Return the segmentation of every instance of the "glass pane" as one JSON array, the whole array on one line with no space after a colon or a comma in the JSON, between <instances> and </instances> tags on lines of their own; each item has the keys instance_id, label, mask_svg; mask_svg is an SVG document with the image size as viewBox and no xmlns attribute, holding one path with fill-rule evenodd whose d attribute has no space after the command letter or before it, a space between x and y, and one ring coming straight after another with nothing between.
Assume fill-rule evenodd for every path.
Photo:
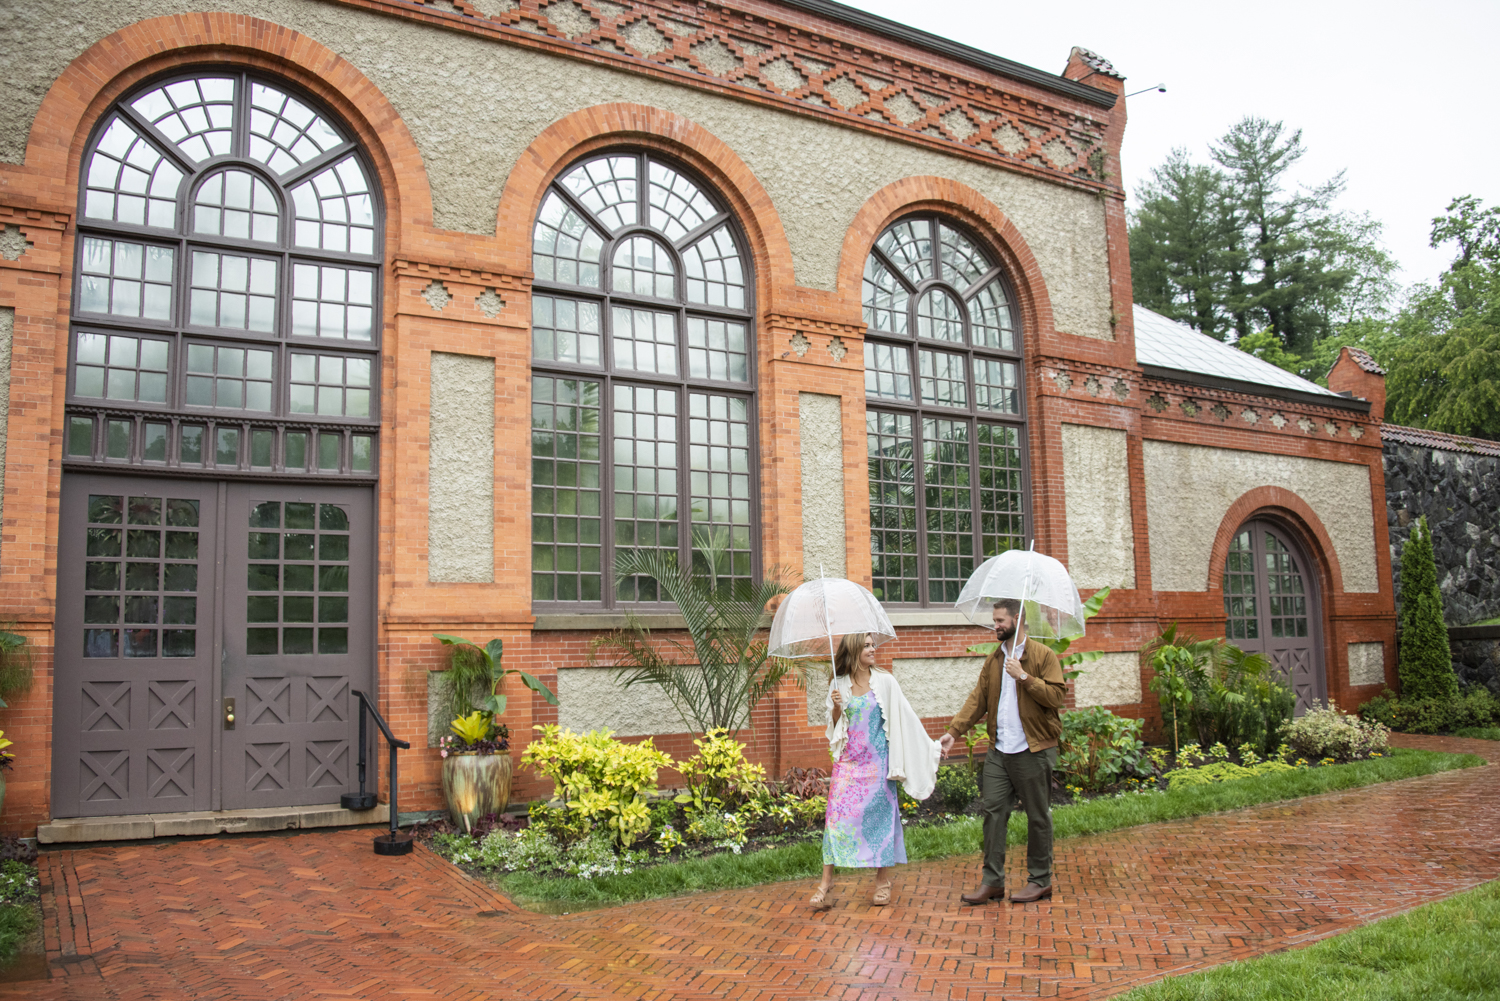
<instances>
[{"instance_id":1,"label":"glass pane","mask_svg":"<svg viewBox=\"0 0 1500 1001\"><path fill-rule=\"evenodd\" d=\"M69 427L68 454L72 456L91 457L93 449L93 430L94 424L92 418L71 417Z\"/></svg>"},{"instance_id":2,"label":"glass pane","mask_svg":"<svg viewBox=\"0 0 1500 1001\"><path fill-rule=\"evenodd\" d=\"M694 566L722 581L748 580L751 548L751 497L748 401L740 398L691 392L689 399L690 510Z\"/></svg>"},{"instance_id":3,"label":"glass pane","mask_svg":"<svg viewBox=\"0 0 1500 1001\"><path fill-rule=\"evenodd\" d=\"M911 373L910 349L902 346L888 345L866 340L864 344L865 362L865 384L867 396L878 396L892 399L913 400L913 392Z\"/></svg>"},{"instance_id":4,"label":"glass pane","mask_svg":"<svg viewBox=\"0 0 1500 1001\"><path fill-rule=\"evenodd\" d=\"M539 212L533 238L533 269L538 280L594 288L601 286L601 263L604 241L597 231L563 199L554 193L548 193ZM604 211L618 217L625 211L634 216L633 193L629 202L616 204ZM568 177L578 174L580 167Z\"/></svg>"},{"instance_id":5,"label":"glass pane","mask_svg":"<svg viewBox=\"0 0 1500 1001\"><path fill-rule=\"evenodd\" d=\"M971 449L970 441L971 427L966 421L927 419L923 421L923 466L924 500L927 543L925 556L928 581L928 601L934 604L953 602L974 568L973 495L970 477Z\"/></svg>"},{"instance_id":6,"label":"glass pane","mask_svg":"<svg viewBox=\"0 0 1500 1001\"><path fill-rule=\"evenodd\" d=\"M977 427L978 471L978 507L980 522L981 558L988 558L1010 549L1024 547L1027 536L1024 520L1021 447L1019 430L1013 426L980 423Z\"/></svg>"},{"instance_id":7,"label":"glass pane","mask_svg":"<svg viewBox=\"0 0 1500 1001\"><path fill-rule=\"evenodd\" d=\"M968 405L967 384L964 355L920 349L918 353L919 377L922 404L966 409Z\"/></svg>"},{"instance_id":8,"label":"glass pane","mask_svg":"<svg viewBox=\"0 0 1500 1001\"><path fill-rule=\"evenodd\" d=\"M313 650L313 636L314 630L309 628L284 628L282 632L283 654L311 654Z\"/></svg>"},{"instance_id":9,"label":"glass pane","mask_svg":"<svg viewBox=\"0 0 1500 1001\"><path fill-rule=\"evenodd\" d=\"M675 298L675 267L668 252L650 237L636 236L624 240L617 246L612 263L611 288L614 292L669 299Z\"/></svg>"},{"instance_id":10,"label":"glass pane","mask_svg":"<svg viewBox=\"0 0 1500 1001\"><path fill-rule=\"evenodd\" d=\"M615 539L617 545L676 550L679 544L680 514L677 509L679 464L678 393L673 390L615 384L613 410L615 428L614 451L615 490L613 494ZM656 601L655 583L647 578L630 578L617 589L620 601ZM577 511L569 506L577 493L560 489L557 493L557 530L561 536L571 531ZM578 574L563 572L556 577L559 600L577 600ZM563 559L577 553L565 546L559 553L558 571L568 571L570 564Z\"/></svg>"},{"instance_id":11,"label":"glass pane","mask_svg":"<svg viewBox=\"0 0 1500 1001\"><path fill-rule=\"evenodd\" d=\"M540 594L544 600L557 600L556 570L563 564L587 568L580 593L593 596L581 600L602 601L600 566L602 539L601 525L600 386L596 382L538 376L533 379L532 439L534 495L541 495L541 503L533 502L533 595Z\"/></svg>"},{"instance_id":12,"label":"glass pane","mask_svg":"<svg viewBox=\"0 0 1500 1001\"><path fill-rule=\"evenodd\" d=\"M722 226L686 249L683 256L687 298L689 302L739 309L746 308L746 270L728 226Z\"/></svg>"},{"instance_id":13,"label":"glass pane","mask_svg":"<svg viewBox=\"0 0 1500 1001\"><path fill-rule=\"evenodd\" d=\"M923 295L917 307L918 336L956 343L964 343L963 320L963 310L958 301L942 289L934 288Z\"/></svg>"},{"instance_id":14,"label":"glass pane","mask_svg":"<svg viewBox=\"0 0 1500 1001\"><path fill-rule=\"evenodd\" d=\"M931 225L926 219L901 221L888 228L875 244L912 285L916 285L934 276L934 269Z\"/></svg>"},{"instance_id":15,"label":"glass pane","mask_svg":"<svg viewBox=\"0 0 1500 1001\"><path fill-rule=\"evenodd\" d=\"M651 225L663 233L674 243L706 223L719 212L705 194L694 183L671 168L656 162L650 162L648 168L649 182L648 186L649 220Z\"/></svg>"},{"instance_id":16,"label":"glass pane","mask_svg":"<svg viewBox=\"0 0 1500 1001\"><path fill-rule=\"evenodd\" d=\"M296 246L359 254L372 254L374 250L374 201L363 169L355 157L350 156L291 190L295 210L294 241Z\"/></svg>"},{"instance_id":17,"label":"glass pane","mask_svg":"<svg viewBox=\"0 0 1500 1001\"><path fill-rule=\"evenodd\" d=\"M864 320L871 329L896 334L907 334L909 319L908 315L909 291L900 278L873 254L867 259L862 284Z\"/></svg>"},{"instance_id":18,"label":"glass pane","mask_svg":"<svg viewBox=\"0 0 1500 1001\"><path fill-rule=\"evenodd\" d=\"M601 343L600 312L598 304L537 295L532 299L533 341L533 358L597 366L601 364Z\"/></svg>"},{"instance_id":19,"label":"glass pane","mask_svg":"<svg viewBox=\"0 0 1500 1001\"><path fill-rule=\"evenodd\" d=\"M883 602L915 603L921 600L919 589L917 501L915 489L915 444L912 418L907 415L867 410L867 444L873 578L873 593Z\"/></svg>"},{"instance_id":20,"label":"glass pane","mask_svg":"<svg viewBox=\"0 0 1500 1001\"><path fill-rule=\"evenodd\" d=\"M676 318L675 314L615 306L612 310L612 344L615 368L675 376L678 372Z\"/></svg>"},{"instance_id":21,"label":"glass pane","mask_svg":"<svg viewBox=\"0 0 1500 1001\"><path fill-rule=\"evenodd\" d=\"M278 174L284 174L344 144L345 140L333 126L295 98L290 97L278 89L261 83L251 83L249 155Z\"/></svg>"},{"instance_id":22,"label":"glass pane","mask_svg":"<svg viewBox=\"0 0 1500 1001\"><path fill-rule=\"evenodd\" d=\"M748 353L749 349L747 331L745 324L689 316L687 323L687 334L690 377L724 381L745 382L749 379Z\"/></svg>"}]
</instances>

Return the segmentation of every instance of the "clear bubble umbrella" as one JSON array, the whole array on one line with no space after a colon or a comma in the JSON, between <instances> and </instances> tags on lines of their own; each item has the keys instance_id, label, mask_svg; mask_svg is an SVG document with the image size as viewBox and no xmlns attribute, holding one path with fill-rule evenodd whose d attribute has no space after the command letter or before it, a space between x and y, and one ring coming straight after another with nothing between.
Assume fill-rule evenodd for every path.
<instances>
[{"instance_id":1,"label":"clear bubble umbrella","mask_svg":"<svg viewBox=\"0 0 1500 1001\"><path fill-rule=\"evenodd\" d=\"M806 582L787 595L776 610L770 630L769 651L772 656L792 659L819 656L826 652L832 661L836 637L858 633L872 634L876 646L895 638L895 630L880 603L869 590L847 579L825 577Z\"/></svg>"},{"instance_id":2,"label":"clear bubble umbrella","mask_svg":"<svg viewBox=\"0 0 1500 1001\"><path fill-rule=\"evenodd\" d=\"M1004 552L987 560L974 571L961 591L956 607L975 623L988 628L992 625L992 604L1001 599L1021 600L1027 633L1046 639L1083 636L1085 627L1085 614L1078 590L1066 568L1056 559L1036 551L1015 549Z\"/></svg>"}]
</instances>

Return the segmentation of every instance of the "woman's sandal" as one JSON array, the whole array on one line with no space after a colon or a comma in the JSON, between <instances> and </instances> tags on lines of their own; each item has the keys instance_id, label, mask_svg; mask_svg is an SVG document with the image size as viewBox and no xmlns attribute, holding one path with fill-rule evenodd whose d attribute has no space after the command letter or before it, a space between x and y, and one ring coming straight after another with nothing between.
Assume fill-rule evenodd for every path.
<instances>
[{"instance_id":1,"label":"woman's sandal","mask_svg":"<svg viewBox=\"0 0 1500 1001\"><path fill-rule=\"evenodd\" d=\"M825 911L831 909L833 905L832 898L832 886L820 886L815 891L809 902L813 909L819 911Z\"/></svg>"},{"instance_id":2,"label":"woman's sandal","mask_svg":"<svg viewBox=\"0 0 1500 1001\"><path fill-rule=\"evenodd\" d=\"M889 881L877 885L872 898L872 904L875 906L885 906L890 903L893 883Z\"/></svg>"}]
</instances>

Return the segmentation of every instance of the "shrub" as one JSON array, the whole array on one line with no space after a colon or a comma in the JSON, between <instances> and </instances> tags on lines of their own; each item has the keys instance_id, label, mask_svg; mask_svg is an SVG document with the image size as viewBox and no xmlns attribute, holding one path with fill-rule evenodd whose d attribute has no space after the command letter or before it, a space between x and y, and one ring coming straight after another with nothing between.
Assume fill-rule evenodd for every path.
<instances>
[{"instance_id":1,"label":"shrub","mask_svg":"<svg viewBox=\"0 0 1500 1001\"><path fill-rule=\"evenodd\" d=\"M827 795L831 778L826 770L815 768L791 767L787 772L781 784L781 788L784 794L800 799L806 799Z\"/></svg>"},{"instance_id":2,"label":"shrub","mask_svg":"<svg viewBox=\"0 0 1500 1001\"><path fill-rule=\"evenodd\" d=\"M1280 772L1295 771L1294 767L1278 760L1269 760L1249 766L1238 765L1228 761L1218 761L1199 767L1186 767L1173 770L1165 775L1170 790L1198 786Z\"/></svg>"},{"instance_id":3,"label":"shrub","mask_svg":"<svg viewBox=\"0 0 1500 1001\"><path fill-rule=\"evenodd\" d=\"M1062 713L1061 751L1056 768L1064 775L1066 784L1090 791L1100 789L1134 773L1140 763L1144 744L1139 737L1145 721L1117 716L1105 708L1096 706Z\"/></svg>"},{"instance_id":4,"label":"shrub","mask_svg":"<svg viewBox=\"0 0 1500 1001\"><path fill-rule=\"evenodd\" d=\"M544 826L531 825L513 834L498 829L479 843L478 864L485 868L509 871L534 870L541 872L561 870L565 855L563 847Z\"/></svg>"},{"instance_id":5,"label":"shrub","mask_svg":"<svg viewBox=\"0 0 1500 1001\"><path fill-rule=\"evenodd\" d=\"M737 810L751 801L766 794L765 768L745 760L743 743L731 738L726 730L720 728L708 731L703 738L693 740L699 752L677 766L688 786L689 792L677 797L676 802L689 806L690 812Z\"/></svg>"},{"instance_id":6,"label":"shrub","mask_svg":"<svg viewBox=\"0 0 1500 1001\"><path fill-rule=\"evenodd\" d=\"M1457 677L1452 667L1451 652L1443 616L1442 600L1436 574L1431 533L1424 515L1418 522L1403 548L1401 555L1401 602L1398 614L1398 669L1404 698L1417 698L1453 699L1458 695Z\"/></svg>"},{"instance_id":7,"label":"shrub","mask_svg":"<svg viewBox=\"0 0 1500 1001\"><path fill-rule=\"evenodd\" d=\"M975 770L966 765L943 765L939 767L936 777L935 794L939 802L952 811L962 811L972 803L980 794Z\"/></svg>"},{"instance_id":8,"label":"shrub","mask_svg":"<svg viewBox=\"0 0 1500 1001\"><path fill-rule=\"evenodd\" d=\"M1296 699L1290 688L1272 676L1270 662L1261 654L1247 652L1221 638L1201 641L1177 632L1175 622L1147 648L1158 674L1150 686L1162 696L1164 723L1173 723L1178 715L1203 747L1218 743L1235 748L1247 743L1259 756L1269 753L1281 725L1292 719ZM1175 684L1186 687L1185 693L1168 691Z\"/></svg>"},{"instance_id":9,"label":"shrub","mask_svg":"<svg viewBox=\"0 0 1500 1001\"><path fill-rule=\"evenodd\" d=\"M539 823L567 846L591 832L597 824L607 828L619 845L627 847L649 830L651 821L647 799L656 789L658 769L672 765L671 757L655 748L650 737L636 744L626 744L613 738L609 730L593 731L580 735L550 725L533 727L542 734L531 742L521 757L523 762L554 782L554 794L560 805L533 808L533 823Z\"/></svg>"},{"instance_id":10,"label":"shrub","mask_svg":"<svg viewBox=\"0 0 1500 1001\"><path fill-rule=\"evenodd\" d=\"M740 818L733 813L706 811L697 815L688 826L685 833L687 840L711 842L713 847L730 849L738 855L747 839L746 829Z\"/></svg>"},{"instance_id":11,"label":"shrub","mask_svg":"<svg viewBox=\"0 0 1500 1001\"><path fill-rule=\"evenodd\" d=\"M1332 758L1338 761L1349 761L1367 758L1373 752L1384 752L1388 746L1388 728L1377 722L1365 722L1355 715L1342 713L1331 702L1322 706L1315 702L1303 716L1281 728L1281 736L1299 753L1308 758Z\"/></svg>"},{"instance_id":12,"label":"shrub","mask_svg":"<svg viewBox=\"0 0 1500 1001\"><path fill-rule=\"evenodd\" d=\"M1463 728L1500 725L1500 701L1483 688L1474 688L1461 697L1419 698L1399 697L1389 689L1359 707L1359 715L1365 719L1380 723L1392 731L1419 734L1447 732Z\"/></svg>"}]
</instances>

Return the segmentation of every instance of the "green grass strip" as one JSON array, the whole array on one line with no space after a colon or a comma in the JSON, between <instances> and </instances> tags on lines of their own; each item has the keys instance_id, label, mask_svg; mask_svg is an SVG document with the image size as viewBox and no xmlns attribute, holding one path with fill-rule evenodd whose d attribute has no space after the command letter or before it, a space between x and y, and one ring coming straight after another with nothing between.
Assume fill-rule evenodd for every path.
<instances>
[{"instance_id":1,"label":"green grass strip","mask_svg":"<svg viewBox=\"0 0 1500 1001\"><path fill-rule=\"evenodd\" d=\"M1500 741L1500 727L1470 727L1457 729L1454 733L1455 736L1463 738L1495 740Z\"/></svg>"},{"instance_id":2,"label":"green grass strip","mask_svg":"<svg viewBox=\"0 0 1500 1001\"><path fill-rule=\"evenodd\" d=\"M1388 757L1340 765L1294 771L1158 793L1105 798L1053 808L1054 839L1102 833L1143 824L1176 820L1485 764L1479 756L1394 748ZM548 878L526 873L492 875L492 882L523 907L549 911L606 906L699 891L730 889L815 876L822 871L821 844L810 842L737 855L723 854L639 869L631 873L590 878ZM929 860L979 852L982 839L980 818L968 816L942 826L906 828L905 841L909 861ZM1025 815L1013 813L1007 839L1009 844L1024 844L1026 837Z\"/></svg>"},{"instance_id":3,"label":"green grass strip","mask_svg":"<svg viewBox=\"0 0 1500 1001\"><path fill-rule=\"evenodd\" d=\"M0 966L4 966L14 959L19 949L39 922L35 907L30 904L20 904L0 903Z\"/></svg>"},{"instance_id":4,"label":"green grass strip","mask_svg":"<svg viewBox=\"0 0 1500 1001\"><path fill-rule=\"evenodd\" d=\"M1118 996L1117 1001L1385 1001L1416 997L1428 1001L1462 1001L1500 996L1500 880L1394 917L1388 918L1299 949L1228 964L1198 973L1175 976Z\"/></svg>"}]
</instances>

